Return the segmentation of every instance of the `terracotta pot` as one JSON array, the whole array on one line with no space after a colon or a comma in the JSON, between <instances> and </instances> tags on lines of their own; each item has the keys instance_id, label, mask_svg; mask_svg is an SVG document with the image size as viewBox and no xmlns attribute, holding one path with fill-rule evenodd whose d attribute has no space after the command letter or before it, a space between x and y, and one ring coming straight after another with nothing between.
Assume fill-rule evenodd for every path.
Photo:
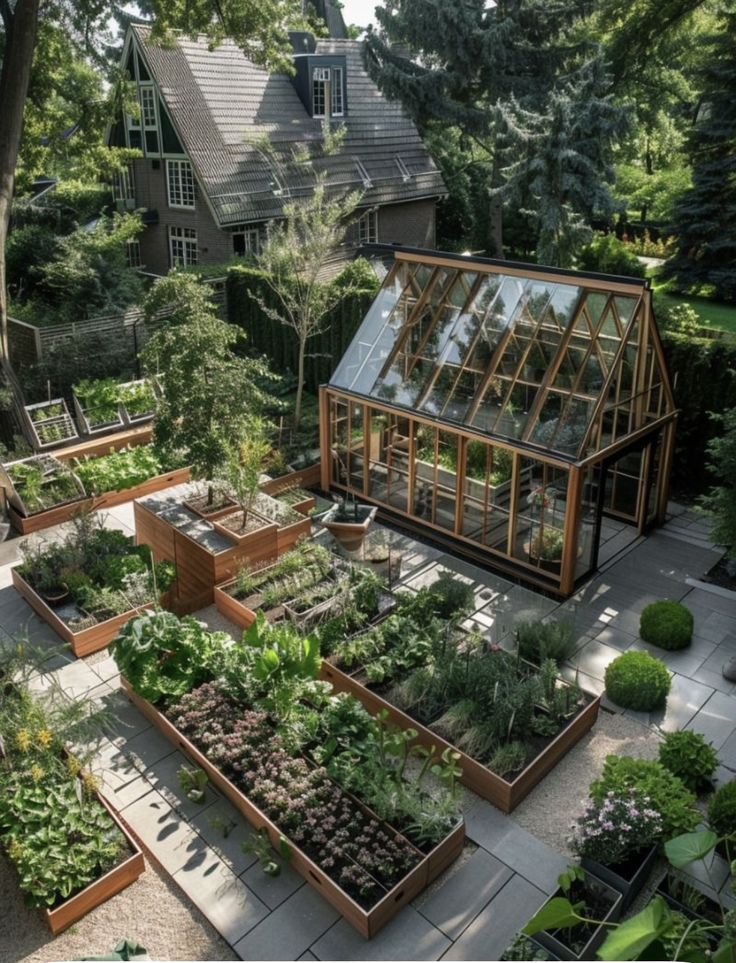
<instances>
[{"instance_id":1,"label":"terracotta pot","mask_svg":"<svg viewBox=\"0 0 736 963\"><path fill-rule=\"evenodd\" d=\"M330 518L338 513L338 506L334 507L321 521L323 526L327 529L345 550L349 552L361 552L367 532L377 513L377 506L358 506L358 521L336 521Z\"/></svg>"}]
</instances>

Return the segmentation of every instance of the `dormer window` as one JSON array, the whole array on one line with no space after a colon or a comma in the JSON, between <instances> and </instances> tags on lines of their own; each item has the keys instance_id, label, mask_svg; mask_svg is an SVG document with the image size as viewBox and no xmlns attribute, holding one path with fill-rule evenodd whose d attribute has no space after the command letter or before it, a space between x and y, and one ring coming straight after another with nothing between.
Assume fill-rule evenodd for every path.
<instances>
[{"instance_id":1,"label":"dormer window","mask_svg":"<svg viewBox=\"0 0 736 963\"><path fill-rule=\"evenodd\" d=\"M316 118L324 117L327 103L327 88L329 84L331 91L331 116L340 117L344 115L343 67L339 66L328 66L326 67L314 67L312 73L312 115Z\"/></svg>"},{"instance_id":2,"label":"dormer window","mask_svg":"<svg viewBox=\"0 0 736 963\"><path fill-rule=\"evenodd\" d=\"M159 155L158 119L157 115L156 96L153 86L140 85L141 123L143 131L145 150L148 155Z\"/></svg>"}]
</instances>

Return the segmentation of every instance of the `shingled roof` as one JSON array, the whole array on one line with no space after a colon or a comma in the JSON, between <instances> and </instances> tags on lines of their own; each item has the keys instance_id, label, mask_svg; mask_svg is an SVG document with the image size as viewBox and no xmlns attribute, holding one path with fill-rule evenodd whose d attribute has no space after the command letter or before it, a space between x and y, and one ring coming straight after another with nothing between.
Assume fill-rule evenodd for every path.
<instances>
[{"instance_id":1,"label":"shingled roof","mask_svg":"<svg viewBox=\"0 0 736 963\"><path fill-rule=\"evenodd\" d=\"M446 194L445 185L416 128L398 103L387 101L367 75L362 63L360 41L335 39L317 40L316 53L345 56L349 112L340 121L347 129L338 153L321 157L322 123L310 117L288 75L269 73L251 63L234 43L228 41L211 51L205 41L178 37L172 46L162 47L149 42L149 27L134 24L132 30L217 219L224 226L280 217L286 199L308 193L314 185L314 171L327 170L329 188L335 191L365 189L361 205L372 206ZM294 149L307 145L315 158L311 166L294 162ZM359 160L372 186L366 187ZM259 147L267 137L271 152Z\"/></svg>"}]
</instances>

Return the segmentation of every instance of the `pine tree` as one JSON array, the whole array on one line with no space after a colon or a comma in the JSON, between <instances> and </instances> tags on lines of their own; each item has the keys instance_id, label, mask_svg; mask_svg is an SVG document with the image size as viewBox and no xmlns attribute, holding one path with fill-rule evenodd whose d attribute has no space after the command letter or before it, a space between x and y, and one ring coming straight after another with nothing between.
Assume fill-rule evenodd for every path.
<instances>
[{"instance_id":1,"label":"pine tree","mask_svg":"<svg viewBox=\"0 0 736 963\"><path fill-rule=\"evenodd\" d=\"M710 54L703 68L703 95L697 119L688 141L688 150L693 166L693 185L676 205L673 228L677 236L677 252L665 266L665 276L674 277L679 290L693 291L707 286L717 299L736 302L736 42L736 10L722 14L722 29L710 37Z\"/></svg>"},{"instance_id":2,"label":"pine tree","mask_svg":"<svg viewBox=\"0 0 736 963\"><path fill-rule=\"evenodd\" d=\"M579 52L579 47L571 42L568 29L582 10L582 0L500 0L493 6L485 0L466 0L462 3L449 3L444 0L389 0L375 11L381 30L368 32L364 57L368 71L385 95L400 102L421 128L433 124L459 129L469 145L469 163L477 164L482 159L488 167L490 186L500 187L504 156L498 136L498 107L514 101L528 113L542 110L562 65ZM503 243L500 197L491 193L488 250L501 256Z\"/></svg>"},{"instance_id":3,"label":"pine tree","mask_svg":"<svg viewBox=\"0 0 736 963\"><path fill-rule=\"evenodd\" d=\"M614 204L607 186L613 179L612 148L626 130L628 123L628 111L615 104L609 91L610 83L601 55L586 63L570 78L560 83L550 94L546 110L542 113L527 113L515 103L505 114L508 140L517 159L503 171L506 183L499 193L516 204L538 223L537 260L541 263L565 267L571 266L575 254L591 235L590 223L594 216L606 216L613 212Z\"/></svg>"}]
</instances>

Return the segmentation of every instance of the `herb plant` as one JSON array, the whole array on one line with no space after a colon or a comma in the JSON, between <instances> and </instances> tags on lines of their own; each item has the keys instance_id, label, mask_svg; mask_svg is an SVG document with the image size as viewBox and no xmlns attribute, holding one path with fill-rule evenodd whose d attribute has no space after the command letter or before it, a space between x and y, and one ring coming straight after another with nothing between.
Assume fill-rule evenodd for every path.
<instances>
[{"instance_id":1,"label":"herb plant","mask_svg":"<svg viewBox=\"0 0 736 963\"><path fill-rule=\"evenodd\" d=\"M688 729L665 733L659 751L659 761L666 768L681 779L685 786L693 792L697 792L708 784L716 769L718 762L717 754L711 743L707 742L702 734L689 730Z\"/></svg>"},{"instance_id":2,"label":"herb plant","mask_svg":"<svg viewBox=\"0 0 736 963\"><path fill-rule=\"evenodd\" d=\"M103 456L77 460L74 469L88 493L95 494L123 490L133 487L163 473L164 467L151 444L120 450Z\"/></svg>"}]
</instances>

